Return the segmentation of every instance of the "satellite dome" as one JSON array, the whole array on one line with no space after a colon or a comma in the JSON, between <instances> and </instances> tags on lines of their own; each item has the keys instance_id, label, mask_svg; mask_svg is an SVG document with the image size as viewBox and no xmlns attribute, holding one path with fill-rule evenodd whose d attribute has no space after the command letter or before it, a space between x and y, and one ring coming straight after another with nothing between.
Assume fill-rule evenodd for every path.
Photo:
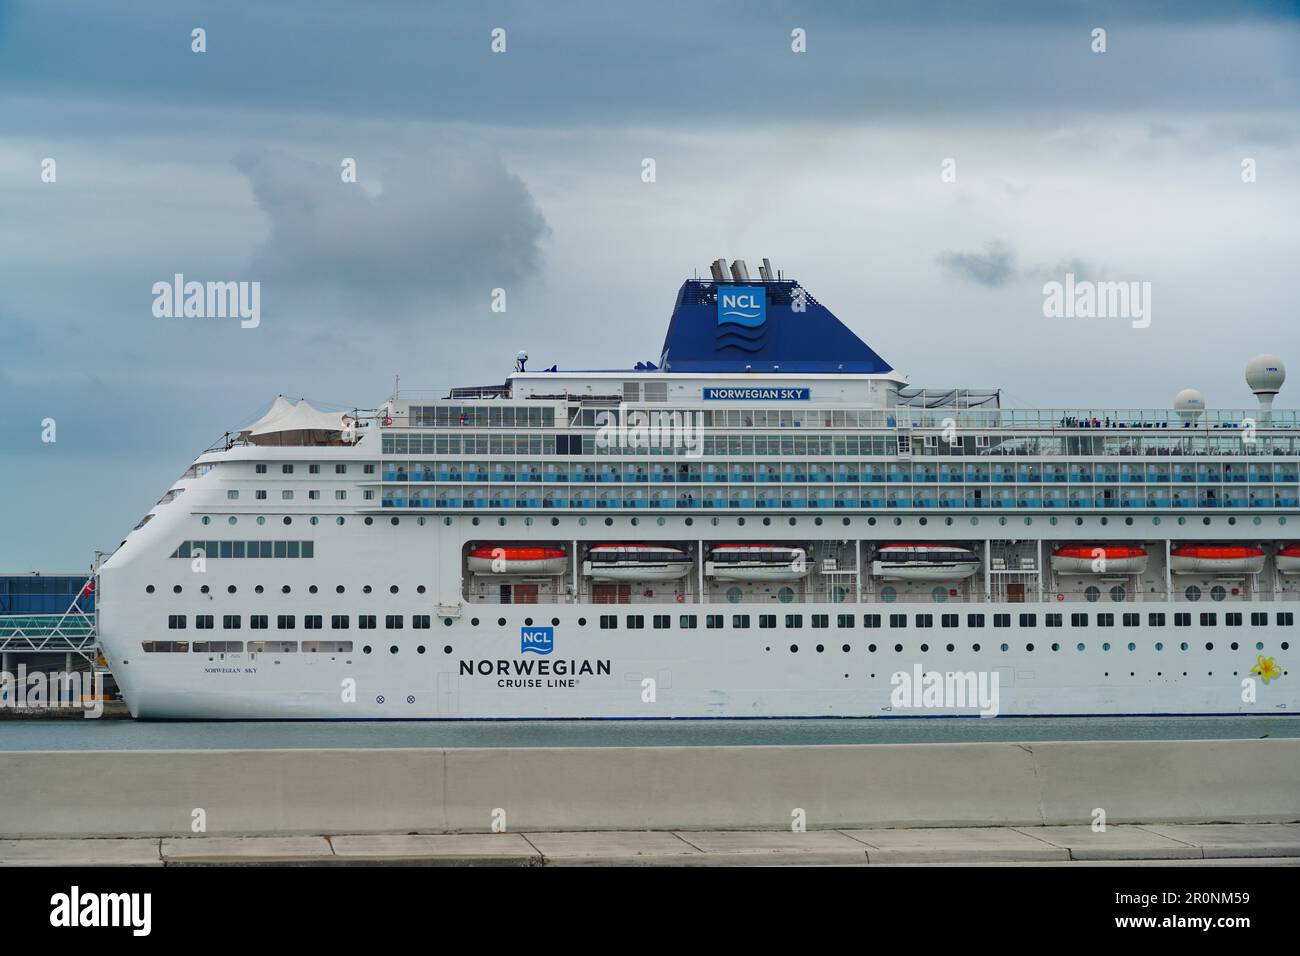
<instances>
[{"instance_id":1,"label":"satellite dome","mask_svg":"<svg viewBox=\"0 0 1300 956\"><path fill-rule=\"evenodd\" d=\"M1199 418L1205 408L1205 398L1199 390L1192 388L1185 388L1174 397L1174 408L1182 418L1189 420Z\"/></svg>"},{"instance_id":2,"label":"satellite dome","mask_svg":"<svg viewBox=\"0 0 1300 956\"><path fill-rule=\"evenodd\" d=\"M1286 369L1279 357L1269 354L1261 354L1250 360L1246 368L1246 380L1249 387L1255 395L1276 395L1285 381Z\"/></svg>"}]
</instances>

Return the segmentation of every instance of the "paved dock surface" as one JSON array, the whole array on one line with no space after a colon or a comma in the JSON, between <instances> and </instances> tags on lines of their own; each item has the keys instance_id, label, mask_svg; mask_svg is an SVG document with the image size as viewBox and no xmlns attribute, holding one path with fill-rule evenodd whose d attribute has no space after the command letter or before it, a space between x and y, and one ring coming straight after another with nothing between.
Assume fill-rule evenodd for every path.
<instances>
[{"instance_id":1,"label":"paved dock surface","mask_svg":"<svg viewBox=\"0 0 1300 956\"><path fill-rule=\"evenodd\" d=\"M1157 865L1300 865L1300 824L1150 825L1111 825L1102 833L1085 826L809 830L805 832L770 830L595 831L435 834L93 839L29 839L0 841L0 866L359 865L535 866L558 865L732 866L737 865L1099 865L1121 863Z\"/></svg>"}]
</instances>

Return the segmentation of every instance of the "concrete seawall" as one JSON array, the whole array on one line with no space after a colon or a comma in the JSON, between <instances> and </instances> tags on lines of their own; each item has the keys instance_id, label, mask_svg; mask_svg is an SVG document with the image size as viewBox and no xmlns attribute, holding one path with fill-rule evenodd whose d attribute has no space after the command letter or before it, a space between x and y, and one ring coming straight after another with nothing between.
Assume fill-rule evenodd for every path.
<instances>
[{"instance_id":1,"label":"concrete seawall","mask_svg":"<svg viewBox=\"0 0 1300 956\"><path fill-rule=\"evenodd\" d=\"M196 835L191 823L201 809L208 835L489 831L496 811L504 810L508 830L789 828L796 807L804 811L808 828L1089 824L1095 808L1104 808L1108 823L1290 822L1300 820L1300 739L1256 740L1079 742L819 746L2 752L0 756L0 837Z\"/></svg>"}]
</instances>

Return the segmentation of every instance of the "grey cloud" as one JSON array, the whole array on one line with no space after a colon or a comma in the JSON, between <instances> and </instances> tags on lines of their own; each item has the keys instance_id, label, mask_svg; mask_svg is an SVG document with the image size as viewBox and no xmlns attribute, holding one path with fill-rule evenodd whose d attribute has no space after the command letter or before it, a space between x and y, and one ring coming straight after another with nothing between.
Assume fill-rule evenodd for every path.
<instances>
[{"instance_id":1,"label":"grey cloud","mask_svg":"<svg viewBox=\"0 0 1300 956\"><path fill-rule=\"evenodd\" d=\"M1002 241L995 240L986 244L982 252L943 251L937 258L937 262L951 273L963 279L991 288L1004 286L1016 276L1016 253Z\"/></svg>"},{"instance_id":2,"label":"grey cloud","mask_svg":"<svg viewBox=\"0 0 1300 956\"><path fill-rule=\"evenodd\" d=\"M425 307L477 297L486 303L493 288L522 283L539 272L548 225L525 183L507 169L497 153L478 144L458 144L405 154L381 169L359 158L358 183L343 183L340 166L327 166L275 150L245 151L234 164L249 178L255 200L270 222L269 236L254 252L249 276L263 283L263 311L272 305L312 308L320 318L343 314L375 321L391 321Z\"/></svg>"}]
</instances>

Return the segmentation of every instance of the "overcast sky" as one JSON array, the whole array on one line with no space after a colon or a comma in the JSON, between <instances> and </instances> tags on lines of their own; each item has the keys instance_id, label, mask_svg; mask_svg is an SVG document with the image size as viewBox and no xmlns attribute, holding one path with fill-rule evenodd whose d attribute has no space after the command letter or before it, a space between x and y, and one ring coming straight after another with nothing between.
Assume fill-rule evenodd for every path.
<instances>
[{"instance_id":1,"label":"overcast sky","mask_svg":"<svg viewBox=\"0 0 1300 956\"><path fill-rule=\"evenodd\" d=\"M1300 336L1294 280L1300 256L1300 24L1296 3L785 2L489 3L132 0L0 0L0 548L0 571L75 570L118 542L204 446L261 413L278 392L334 407L375 406L393 386L500 383L520 347L540 366L618 368L658 356L678 284L717 257L772 258L917 385L1003 387L1006 405L1167 407L1178 388L1201 387L1211 408L1251 406L1241 373L1250 356L1273 350L1300 372ZM1086 279L1151 282L1151 327L1137 330L1125 319L1044 319L1042 285L1069 272ZM178 272L193 280L260 280L262 323L154 317L152 286ZM341 182L343 159L356 160L358 183ZM495 287L507 289L507 312L490 310ZM791 52L793 29L806 30L807 53ZM57 442L41 442L43 419L56 419ZM206 30L206 53L191 51L193 28ZM1092 52L1094 28L1106 29L1106 53ZM1242 183L1242 160L1255 160L1256 182ZM506 52L491 52L496 27L506 29ZM643 159L656 161L656 182L642 182ZM55 159L56 182L42 182L44 159ZM955 160L956 182L940 179L945 159Z\"/></svg>"}]
</instances>

